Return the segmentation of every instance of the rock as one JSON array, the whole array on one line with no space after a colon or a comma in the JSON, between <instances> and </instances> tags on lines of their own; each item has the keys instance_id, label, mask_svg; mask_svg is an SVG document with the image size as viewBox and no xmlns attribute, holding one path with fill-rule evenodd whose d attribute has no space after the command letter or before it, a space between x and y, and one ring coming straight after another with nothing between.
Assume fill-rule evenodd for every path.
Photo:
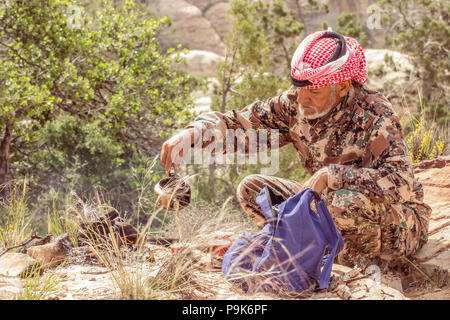
<instances>
[{"instance_id":1,"label":"rock","mask_svg":"<svg viewBox=\"0 0 450 320\"><path fill-rule=\"evenodd\" d=\"M409 61L408 56L398 52L386 49L366 49L364 51L366 58L368 71L373 73L367 78L367 85L371 88L378 90L382 90L385 83L389 82L394 83L397 85L407 82L409 75L405 70L413 70L413 67ZM395 69L386 64L385 60L385 56L391 56L395 65ZM383 70L382 74L378 75L374 73L377 70Z\"/></svg>"},{"instance_id":2,"label":"rock","mask_svg":"<svg viewBox=\"0 0 450 320\"><path fill-rule=\"evenodd\" d=\"M0 275L14 277L24 277L27 273L31 271L32 268L38 264L38 262L27 254L19 253L15 253L9 252L11 253L7 253L0 257Z\"/></svg>"},{"instance_id":3,"label":"rock","mask_svg":"<svg viewBox=\"0 0 450 320\"><path fill-rule=\"evenodd\" d=\"M339 276L343 276L346 273L351 271L353 269L339 264L334 263L332 267L332 273L334 273Z\"/></svg>"},{"instance_id":4,"label":"rock","mask_svg":"<svg viewBox=\"0 0 450 320\"><path fill-rule=\"evenodd\" d=\"M20 289L24 288L23 287L23 284L21 280L17 278L6 277L0 276L0 288L10 287L14 287Z\"/></svg>"},{"instance_id":5,"label":"rock","mask_svg":"<svg viewBox=\"0 0 450 320\"><path fill-rule=\"evenodd\" d=\"M450 172L450 157L447 156L415 165L416 171L418 168L421 172L415 173L416 178L422 183L424 190L424 202L430 205L432 209L429 225L429 238L427 243L414 255L414 259L427 275L431 277L443 278L441 282L447 282L450 269ZM441 166L445 161L445 167Z\"/></svg>"},{"instance_id":6,"label":"rock","mask_svg":"<svg viewBox=\"0 0 450 320\"><path fill-rule=\"evenodd\" d=\"M195 76L202 77L217 77L217 70L220 62L224 60L222 56L210 51L196 50L191 50L186 54L183 53L179 55L186 59L187 65L180 64L179 68Z\"/></svg>"},{"instance_id":7,"label":"rock","mask_svg":"<svg viewBox=\"0 0 450 320\"><path fill-rule=\"evenodd\" d=\"M0 276L0 300L12 300L16 298L21 292L23 289L23 284L21 280L17 278L3 277Z\"/></svg>"},{"instance_id":8,"label":"rock","mask_svg":"<svg viewBox=\"0 0 450 320\"><path fill-rule=\"evenodd\" d=\"M226 48L220 37L207 19L203 17L202 11L195 6L183 0L173 0L169 1L163 0L148 0L149 10L154 13L159 17L167 16L172 20L172 25L175 29L175 33L166 32L162 34L161 38L170 38L174 43L180 43L189 49L194 49L210 51L214 52L220 55L225 55Z\"/></svg>"},{"instance_id":9,"label":"rock","mask_svg":"<svg viewBox=\"0 0 450 320\"><path fill-rule=\"evenodd\" d=\"M389 286L381 286L380 290L383 300L406 300L407 298L398 290Z\"/></svg>"},{"instance_id":10,"label":"rock","mask_svg":"<svg viewBox=\"0 0 450 320\"><path fill-rule=\"evenodd\" d=\"M435 286L441 287L446 285L449 281L449 272L448 268L445 268L445 265L448 265L448 261L450 261L450 251L447 250L441 254L436 257L431 259L424 263L419 264L422 269L433 281Z\"/></svg>"},{"instance_id":11,"label":"rock","mask_svg":"<svg viewBox=\"0 0 450 320\"><path fill-rule=\"evenodd\" d=\"M114 227L117 231L122 239L126 240L126 242L131 244L135 244L137 240L138 234L137 230L130 224L125 222L115 222Z\"/></svg>"},{"instance_id":12,"label":"rock","mask_svg":"<svg viewBox=\"0 0 450 320\"><path fill-rule=\"evenodd\" d=\"M21 253L27 254L26 253L27 249L33 246L43 245L52 241L53 237L52 235L47 235L47 236L43 238L38 236L34 236L33 235L34 239L31 239L31 241L24 245L19 251Z\"/></svg>"},{"instance_id":13,"label":"rock","mask_svg":"<svg viewBox=\"0 0 450 320\"><path fill-rule=\"evenodd\" d=\"M81 230L79 230L77 236L80 243L82 245L88 244L90 242L100 241L105 239L110 233L113 224L103 221L94 221L92 222L80 223Z\"/></svg>"},{"instance_id":14,"label":"rock","mask_svg":"<svg viewBox=\"0 0 450 320\"><path fill-rule=\"evenodd\" d=\"M27 254L39 262L43 269L53 267L63 262L67 257L67 250L65 246L60 242L53 242L43 245L30 247L27 251Z\"/></svg>"},{"instance_id":15,"label":"rock","mask_svg":"<svg viewBox=\"0 0 450 320\"><path fill-rule=\"evenodd\" d=\"M100 218L101 221L106 222L110 221L110 222L114 220L119 218L122 219L119 217L119 213L113 210L114 211L111 211L107 214L106 214Z\"/></svg>"},{"instance_id":16,"label":"rock","mask_svg":"<svg viewBox=\"0 0 450 320\"><path fill-rule=\"evenodd\" d=\"M229 22L227 13L230 8L230 3L224 2L219 2L211 5L207 7L203 13L205 17L209 20L212 26L219 36L223 39L232 29L231 23Z\"/></svg>"},{"instance_id":17,"label":"rock","mask_svg":"<svg viewBox=\"0 0 450 320\"><path fill-rule=\"evenodd\" d=\"M396 277L391 275L382 275L381 278L381 283L385 285L398 291L403 293L403 290L402 281L400 277Z\"/></svg>"},{"instance_id":18,"label":"rock","mask_svg":"<svg viewBox=\"0 0 450 320\"><path fill-rule=\"evenodd\" d=\"M450 165L450 156L444 156L439 158L423 161L421 162L413 165L414 173L418 173L424 171L425 169L438 168L442 168L446 166L446 165Z\"/></svg>"},{"instance_id":19,"label":"rock","mask_svg":"<svg viewBox=\"0 0 450 320\"><path fill-rule=\"evenodd\" d=\"M378 277L375 275L370 276L368 267L363 275L357 267L353 269L337 264L333 264L332 273L332 280L329 287L329 291L336 293L339 298L346 300L350 299L363 300L385 300L390 299L401 300L405 299L402 293L403 290L400 278L389 275L382 274Z\"/></svg>"},{"instance_id":20,"label":"rock","mask_svg":"<svg viewBox=\"0 0 450 320\"><path fill-rule=\"evenodd\" d=\"M381 281L376 281L372 279L368 278L364 278L353 282L348 286L350 290L351 296L352 299L371 300L403 300L407 299L401 292L393 288L386 285Z\"/></svg>"},{"instance_id":21,"label":"rock","mask_svg":"<svg viewBox=\"0 0 450 320\"><path fill-rule=\"evenodd\" d=\"M187 0L187 2L195 6L201 10L202 12L210 6L216 2L218 1L216 0Z\"/></svg>"},{"instance_id":22,"label":"rock","mask_svg":"<svg viewBox=\"0 0 450 320\"><path fill-rule=\"evenodd\" d=\"M365 289L361 289L356 291L352 294L352 298L356 300L360 300L366 298L367 296L367 291Z\"/></svg>"},{"instance_id":23,"label":"rock","mask_svg":"<svg viewBox=\"0 0 450 320\"><path fill-rule=\"evenodd\" d=\"M53 241L61 243L65 248L67 250L68 250L74 247L71 241L68 233L65 233L55 238L55 240Z\"/></svg>"},{"instance_id":24,"label":"rock","mask_svg":"<svg viewBox=\"0 0 450 320\"><path fill-rule=\"evenodd\" d=\"M360 275L360 273L361 273L359 268L354 268L349 271L344 273L341 278L343 282L347 281L351 280L351 279L356 277Z\"/></svg>"},{"instance_id":25,"label":"rock","mask_svg":"<svg viewBox=\"0 0 450 320\"><path fill-rule=\"evenodd\" d=\"M96 243L100 243L112 245L111 240L111 236L113 236L114 241L117 241L118 245L128 244L135 245L138 241L142 244L145 240L145 236L139 235L136 229L122 218L121 218L117 212L113 211L99 218L95 221L87 222L81 224L81 229L78 233L78 239L80 246L91 246Z\"/></svg>"},{"instance_id":26,"label":"rock","mask_svg":"<svg viewBox=\"0 0 450 320\"><path fill-rule=\"evenodd\" d=\"M232 0L173 0L169 1L159 0L146 0L150 11L161 17L165 15L169 16L175 29L175 33L167 32L163 32L162 41L165 42L170 41L167 46L176 46L177 43L181 43L185 46L192 49L205 50L212 51L224 56L226 48L222 40L227 33L231 30L231 23L226 15ZM325 21L336 30L338 15L343 12L356 12L363 28L372 43L372 47L379 48L383 46L384 42L384 32L387 30L379 29L372 29L368 26L369 18L373 13L367 8L377 0L329 0L329 12L327 13L313 10L306 13L303 9L303 16L296 19L304 24L306 33L310 33L317 30L321 30L323 21ZM305 5L297 0L288 0L286 3L288 8L298 15L298 6ZM298 35L300 40L302 35Z\"/></svg>"},{"instance_id":27,"label":"rock","mask_svg":"<svg viewBox=\"0 0 450 320\"><path fill-rule=\"evenodd\" d=\"M341 298L345 300L348 300L352 298L352 294L348 286L344 285L345 284L339 284L337 288L337 295Z\"/></svg>"}]
</instances>

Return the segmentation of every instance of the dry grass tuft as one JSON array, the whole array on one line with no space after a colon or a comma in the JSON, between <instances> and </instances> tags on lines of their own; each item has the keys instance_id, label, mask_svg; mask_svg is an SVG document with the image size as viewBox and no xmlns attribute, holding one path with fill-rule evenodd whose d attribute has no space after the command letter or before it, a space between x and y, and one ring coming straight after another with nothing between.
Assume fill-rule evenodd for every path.
<instances>
[{"instance_id":1,"label":"dry grass tuft","mask_svg":"<svg viewBox=\"0 0 450 320\"><path fill-rule=\"evenodd\" d=\"M22 182L13 181L2 187L8 189L7 198L0 202L0 247L6 248L15 246L23 242L23 241L31 236L32 232L30 224L34 216L28 212L26 192L27 194L27 182L25 178Z\"/></svg>"}]
</instances>

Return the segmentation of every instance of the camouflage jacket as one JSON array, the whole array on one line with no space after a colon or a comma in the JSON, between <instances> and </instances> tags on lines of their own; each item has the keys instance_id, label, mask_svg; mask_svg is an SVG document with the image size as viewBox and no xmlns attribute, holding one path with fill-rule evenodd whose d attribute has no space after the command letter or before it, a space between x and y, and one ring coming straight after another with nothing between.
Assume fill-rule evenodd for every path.
<instances>
[{"instance_id":1,"label":"camouflage jacket","mask_svg":"<svg viewBox=\"0 0 450 320\"><path fill-rule=\"evenodd\" d=\"M399 120L387 99L379 93L358 84L354 83L344 101L324 117L310 121L299 115L296 91L292 88L278 96L262 101L256 101L240 111L233 110L223 114L219 112L208 112L199 116L188 127L198 128L203 132L208 129L215 129L223 132L227 129L279 129L279 147L293 142L302 166L311 174L326 166L329 170L328 187L335 190L344 188L360 192L375 201L386 203L402 203L406 202L423 203L423 192L422 185L414 177L412 169L412 161L407 149Z\"/></svg>"}]
</instances>

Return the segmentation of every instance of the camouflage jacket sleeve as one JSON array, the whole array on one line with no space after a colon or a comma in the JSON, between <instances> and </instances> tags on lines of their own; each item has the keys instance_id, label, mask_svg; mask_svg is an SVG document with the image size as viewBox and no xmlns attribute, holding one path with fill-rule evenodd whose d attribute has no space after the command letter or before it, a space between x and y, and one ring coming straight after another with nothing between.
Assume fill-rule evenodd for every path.
<instances>
[{"instance_id":1,"label":"camouflage jacket sleeve","mask_svg":"<svg viewBox=\"0 0 450 320\"><path fill-rule=\"evenodd\" d=\"M330 188L335 190L343 188L361 192L373 200L386 203L402 203L411 200L414 181L414 177L411 164L411 159L408 153L402 134L402 130L397 116L391 112L387 112L374 120L372 127L372 131L364 153L362 168L356 168L351 166L338 164L331 164L329 167L329 177L328 184Z\"/></svg>"},{"instance_id":2,"label":"camouflage jacket sleeve","mask_svg":"<svg viewBox=\"0 0 450 320\"><path fill-rule=\"evenodd\" d=\"M293 102L289 99L288 90L281 95L262 101L257 100L240 111L234 110L223 113L214 111L205 113L198 116L193 123L189 124L186 128L194 128L198 130L196 134L197 137L194 143L195 148L199 146L199 140L201 137L201 148L204 148L219 136L225 139L228 129L228 134L233 134L234 137L230 144L233 152L237 151L239 140L245 147L245 152L249 153L249 141L248 137L250 131L257 132L263 129L267 129L267 149L274 147L271 142L271 135L278 130L279 143L279 147L283 146L290 142L289 129L289 122L294 111ZM223 152L231 150L227 149L224 142Z\"/></svg>"}]
</instances>

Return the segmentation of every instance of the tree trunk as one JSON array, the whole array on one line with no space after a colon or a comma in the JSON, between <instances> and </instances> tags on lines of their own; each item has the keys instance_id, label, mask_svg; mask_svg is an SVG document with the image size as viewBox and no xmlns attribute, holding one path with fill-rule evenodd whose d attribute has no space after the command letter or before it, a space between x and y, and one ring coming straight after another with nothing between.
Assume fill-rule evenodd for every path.
<instances>
[{"instance_id":1,"label":"tree trunk","mask_svg":"<svg viewBox=\"0 0 450 320\"><path fill-rule=\"evenodd\" d=\"M2 185L7 182L8 166L8 162L10 146L12 134L13 124L14 123L10 121L6 123L5 133L0 146L0 185Z\"/></svg>"},{"instance_id":2,"label":"tree trunk","mask_svg":"<svg viewBox=\"0 0 450 320\"><path fill-rule=\"evenodd\" d=\"M214 163L209 165L209 180L208 178L209 186L210 190L209 191L211 196L210 198L214 203L215 199L215 180L216 182L215 175L215 170L216 166Z\"/></svg>"},{"instance_id":3,"label":"tree trunk","mask_svg":"<svg viewBox=\"0 0 450 320\"><path fill-rule=\"evenodd\" d=\"M429 80L423 80L422 83L422 91L423 97L425 97L426 98L428 103L431 101L433 90L432 85Z\"/></svg>"}]
</instances>

